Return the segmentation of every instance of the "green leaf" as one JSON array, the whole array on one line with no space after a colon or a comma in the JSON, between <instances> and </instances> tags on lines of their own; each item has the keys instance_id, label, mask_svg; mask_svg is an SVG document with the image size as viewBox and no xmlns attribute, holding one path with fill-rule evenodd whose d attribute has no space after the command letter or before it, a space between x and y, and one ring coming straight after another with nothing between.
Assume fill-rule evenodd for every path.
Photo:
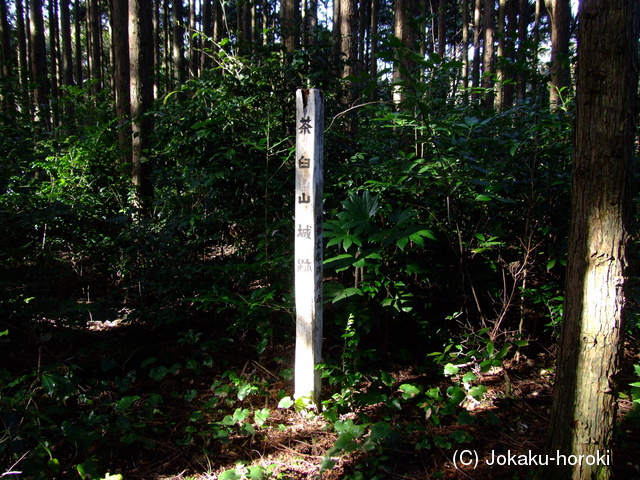
<instances>
[{"instance_id":1,"label":"green leaf","mask_svg":"<svg viewBox=\"0 0 640 480\"><path fill-rule=\"evenodd\" d=\"M483 385L473 386L469 391L469 395L478 401L480 401L483 397L488 391L486 387Z\"/></svg>"},{"instance_id":2,"label":"green leaf","mask_svg":"<svg viewBox=\"0 0 640 480\"><path fill-rule=\"evenodd\" d=\"M290 396L286 396L279 400L279 402L277 408L281 409L285 409L289 408L295 404L293 400Z\"/></svg>"},{"instance_id":3,"label":"green leaf","mask_svg":"<svg viewBox=\"0 0 640 480\"><path fill-rule=\"evenodd\" d=\"M130 396L124 397L117 402L116 403L116 409L119 411L125 410L130 408L136 401L140 399L140 396L135 395L137 396Z\"/></svg>"},{"instance_id":4,"label":"green leaf","mask_svg":"<svg viewBox=\"0 0 640 480\"><path fill-rule=\"evenodd\" d=\"M238 474L236 469L234 468L235 469L230 469L223 472L219 474L218 479L221 480L241 480L242 476Z\"/></svg>"},{"instance_id":5,"label":"green leaf","mask_svg":"<svg viewBox=\"0 0 640 480\"><path fill-rule=\"evenodd\" d=\"M462 377L462 381L465 383L470 383L476 380L477 380L477 376L472 372L468 372Z\"/></svg>"},{"instance_id":6,"label":"green leaf","mask_svg":"<svg viewBox=\"0 0 640 480\"><path fill-rule=\"evenodd\" d=\"M420 393L420 389L417 387L411 384L404 384L400 385L399 390L404 393L402 393L402 397L405 399L409 399L414 397Z\"/></svg>"},{"instance_id":7,"label":"green leaf","mask_svg":"<svg viewBox=\"0 0 640 480\"><path fill-rule=\"evenodd\" d=\"M453 405L458 405L466 398L466 394L463 389L456 385L457 386L451 386L447 389L447 393L449 396L448 402Z\"/></svg>"},{"instance_id":8,"label":"green leaf","mask_svg":"<svg viewBox=\"0 0 640 480\"><path fill-rule=\"evenodd\" d=\"M256 425L260 426L260 427L264 425L264 424L270 417L270 411L267 407L262 409L254 412L254 417Z\"/></svg>"},{"instance_id":9,"label":"green leaf","mask_svg":"<svg viewBox=\"0 0 640 480\"><path fill-rule=\"evenodd\" d=\"M464 120L466 125L470 127L473 127L479 124L480 122L478 118L474 117L470 117L466 116Z\"/></svg>"},{"instance_id":10,"label":"green leaf","mask_svg":"<svg viewBox=\"0 0 640 480\"><path fill-rule=\"evenodd\" d=\"M48 395L52 395L55 392L57 383L56 382L55 377L52 375L47 374L43 374L41 379L42 383L42 385Z\"/></svg>"},{"instance_id":11,"label":"green leaf","mask_svg":"<svg viewBox=\"0 0 640 480\"><path fill-rule=\"evenodd\" d=\"M444 375L446 376L450 376L457 375L459 371L458 367L450 363L449 363L444 366Z\"/></svg>"},{"instance_id":12,"label":"green leaf","mask_svg":"<svg viewBox=\"0 0 640 480\"><path fill-rule=\"evenodd\" d=\"M247 466L248 474L247 476L249 480L261 480L265 478L265 469L259 466Z\"/></svg>"},{"instance_id":13,"label":"green leaf","mask_svg":"<svg viewBox=\"0 0 640 480\"><path fill-rule=\"evenodd\" d=\"M335 303L339 301L352 296L355 295L363 296L363 291L359 288L354 287L351 287L344 289L336 294L331 303Z\"/></svg>"}]
</instances>

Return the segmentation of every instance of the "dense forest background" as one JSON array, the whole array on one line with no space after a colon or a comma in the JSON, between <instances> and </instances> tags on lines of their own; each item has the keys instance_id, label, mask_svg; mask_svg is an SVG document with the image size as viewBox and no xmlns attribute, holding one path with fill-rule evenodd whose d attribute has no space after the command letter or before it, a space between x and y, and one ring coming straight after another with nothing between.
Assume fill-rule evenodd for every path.
<instances>
[{"instance_id":1,"label":"dense forest background","mask_svg":"<svg viewBox=\"0 0 640 480\"><path fill-rule=\"evenodd\" d=\"M281 478L462 478L450 464L454 450L485 447L541 449L550 399L555 347L562 314L570 203L575 52L578 25L569 1L561 0L415 0L253 1L0 0L1 33L0 196L0 477L43 478ZM295 328L293 297L295 90L321 88L325 101L325 238L323 412L314 412L291 398ZM637 284L632 276L628 285L627 334L621 405L630 411L638 323ZM632 469L637 436L620 433L618 464ZM528 478L530 468L471 472L478 478ZM637 424L626 418L626 432L637 432ZM629 247L635 260L636 230Z\"/></svg>"}]
</instances>

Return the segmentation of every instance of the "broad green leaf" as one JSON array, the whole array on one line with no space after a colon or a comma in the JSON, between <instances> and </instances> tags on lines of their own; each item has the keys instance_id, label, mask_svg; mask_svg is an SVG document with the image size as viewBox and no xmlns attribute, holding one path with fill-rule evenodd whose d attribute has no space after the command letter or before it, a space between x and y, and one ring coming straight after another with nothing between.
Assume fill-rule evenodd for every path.
<instances>
[{"instance_id":1,"label":"broad green leaf","mask_svg":"<svg viewBox=\"0 0 640 480\"><path fill-rule=\"evenodd\" d=\"M483 398L484 394L488 392L487 388L483 385L479 385L472 387L469 391L469 395L475 399L479 401Z\"/></svg>"},{"instance_id":2,"label":"broad green leaf","mask_svg":"<svg viewBox=\"0 0 640 480\"><path fill-rule=\"evenodd\" d=\"M268 408L263 408L263 409L255 411L254 413L254 417L256 425L261 426L263 426L266 421L270 418L270 412Z\"/></svg>"},{"instance_id":3,"label":"broad green leaf","mask_svg":"<svg viewBox=\"0 0 640 480\"><path fill-rule=\"evenodd\" d=\"M279 400L279 402L277 408L281 409L285 409L289 408L295 404L293 400L290 396L286 396Z\"/></svg>"},{"instance_id":4,"label":"broad green leaf","mask_svg":"<svg viewBox=\"0 0 640 480\"><path fill-rule=\"evenodd\" d=\"M404 384L400 385L399 390L403 392L401 396L405 399L409 399L414 397L420 393L420 389L417 387L411 384Z\"/></svg>"},{"instance_id":5,"label":"broad green leaf","mask_svg":"<svg viewBox=\"0 0 640 480\"><path fill-rule=\"evenodd\" d=\"M457 375L459 370L460 369L456 366L450 363L449 363L444 366L444 375L446 376L450 376Z\"/></svg>"}]
</instances>

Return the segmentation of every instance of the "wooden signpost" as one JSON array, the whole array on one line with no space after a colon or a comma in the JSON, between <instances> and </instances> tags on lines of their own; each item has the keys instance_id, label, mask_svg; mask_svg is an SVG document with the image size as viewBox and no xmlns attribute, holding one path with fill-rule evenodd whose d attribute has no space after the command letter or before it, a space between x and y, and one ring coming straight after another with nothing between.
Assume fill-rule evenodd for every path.
<instances>
[{"instance_id":1,"label":"wooden signpost","mask_svg":"<svg viewBox=\"0 0 640 480\"><path fill-rule=\"evenodd\" d=\"M320 362L322 342L323 321L322 308L322 280L323 242L322 237L323 179L322 174L323 160L324 110L322 91L314 89L296 91L296 109L295 200L295 264L296 347L295 354L295 375L294 398L309 398L316 406L320 406L320 372L316 370L316 365Z\"/></svg>"}]
</instances>

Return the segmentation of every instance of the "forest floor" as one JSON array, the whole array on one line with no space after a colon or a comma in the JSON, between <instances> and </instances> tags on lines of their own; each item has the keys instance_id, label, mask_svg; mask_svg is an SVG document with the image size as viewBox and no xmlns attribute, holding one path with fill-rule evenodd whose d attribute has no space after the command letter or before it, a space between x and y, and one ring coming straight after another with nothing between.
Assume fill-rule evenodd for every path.
<instances>
[{"instance_id":1,"label":"forest floor","mask_svg":"<svg viewBox=\"0 0 640 480\"><path fill-rule=\"evenodd\" d=\"M352 412L339 417L343 421L363 419L388 422L394 431L387 435L397 439L369 451L358 448L335 457L335 467L321 472L320 465L339 437L332 425L321 415L306 415L291 408L276 408L284 393L291 395L292 383L282 372L291 371L294 344L270 346L260 355L238 344L228 344L203 357L203 352L217 339L214 333L209 338L172 331L154 331L135 326L95 324L89 329L71 329L43 325L37 334L11 326L13 338L5 350L0 365L17 374L52 362L73 367L79 385L87 396L98 382L103 389L93 402L73 405L84 412L100 403L112 406L104 411L138 424L134 442L109 449L108 468L127 479L156 480L214 480L224 471L235 468L237 475L225 478L334 479L350 478L427 479L531 479L534 469L528 465L495 465L507 455L542 454L548 423L554 360L551 352L504 362L503 366L481 376L478 382L489 389L481 401L464 404L471 416L464 426L445 418L438 427L425 418L423 410L407 407L391 412L383 405L353 406ZM619 426L616 434L617 446L612 455L617 478L640 478L640 422L630 399L619 399ZM392 365L387 369L395 379L389 395L402 383L446 387L444 378L421 372L410 366ZM462 430L468 434L460 445L442 444L419 449L415 424L425 425L427 436L445 438L452 432ZM61 464L77 462L80 454L60 445ZM251 412L261 409L265 418L257 423L236 416L246 408ZM125 390L113 386L133 366L136 373ZM640 360L637 351L625 350L625 372ZM149 417L142 413L152 394L162 399ZM77 478L68 466L57 478ZM148 370L150 364L175 366ZM88 447L97 456L102 447ZM622 381L626 384L635 380L630 376ZM114 435L102 427L102 435ZM184 342L189 335L198 341ZM327 386L324 396L333 393ZM132 401L121 403L125 395ZM122 376L110 376L114 370Z\"/></svg>"}]
</instances>

